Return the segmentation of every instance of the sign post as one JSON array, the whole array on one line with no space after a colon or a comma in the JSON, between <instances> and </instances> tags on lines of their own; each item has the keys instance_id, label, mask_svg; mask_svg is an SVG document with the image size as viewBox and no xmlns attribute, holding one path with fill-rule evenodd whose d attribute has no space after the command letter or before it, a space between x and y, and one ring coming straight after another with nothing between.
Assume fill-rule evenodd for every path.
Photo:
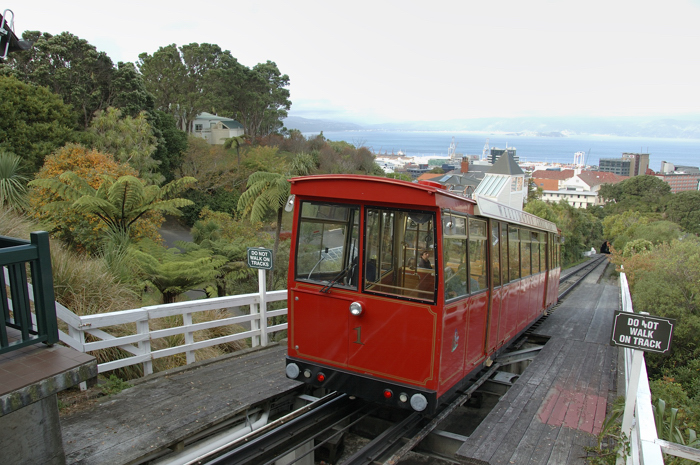
<instances>
[{"instance_id":1,"label":"sign post","mask_svg":"<svg viewBox=\"0 0 700 465\"><path fill-rule=\"evenodd\" d=\"M631 366L629 376L625 407L621 429L621 432L629 438L631 433L638 387L645 351L666 354L670 349L675 320L666 318L628 312L623 310L617 310L614 315L614 320L610 343L612 345L633 349ZM617 462L622 465L625 461L619 456Z\"/></svg>"},{"instance_id":2,"label":"sign post","mask_svg":"<svg viewBox=\"0 0 700 465\"><path fill-rule=\"evenodd\" d=\"M267 319L266 312L267 308L266 297L266 270L272 270L273 264L273 251L269 249L249 247L247 249L247 261L248 267L258 269L259 287L259 292L260 300L258 307L259 319L251 321L252 329L260 331L260 336L253 336L252 341L252 347L260 345L267 346ZM254 310L252 304L251 306L251 314Z\"/></svg>"}]
</instances>

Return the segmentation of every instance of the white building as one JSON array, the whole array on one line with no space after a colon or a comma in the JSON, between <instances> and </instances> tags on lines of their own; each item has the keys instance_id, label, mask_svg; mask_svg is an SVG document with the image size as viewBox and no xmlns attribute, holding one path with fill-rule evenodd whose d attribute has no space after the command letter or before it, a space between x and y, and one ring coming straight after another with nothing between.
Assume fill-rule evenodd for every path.
<instances>
[{"instance_id":1,"label":"white building","mask_svg":"<svg viewBox=\"0 0 700 465\"><path fill-rule=\"evenodd\" d=\"M194 129L193 134L206 140L213 145L223 145L226 139L233 137L244 136L244 129L242 124L232 119L215 115L204 112L197 116L193 124Z\"/></svg>"},{"instance_id":2,"label":"white building","mask_svg":"<svg viewBox=\"0 0 700 465\"><path fill-rule=\"evenodd\" d=\"M572 189L561 189L557 191L543 191L542 200L549 203L557 203L563 199L575 208L585 208L589 205L601 205L604 203L599 200L597 192Z\"/></svg>"},{"instance_id":3,"label":"white building","mask_svg":"<svg viewBox=\"0 0 700 465\"><path fill-rule=\"evenodd\" d=\"M558 179L558 190L543 190L542 200L551 203L557 203L563 199L576 208L585 208L590 205L595 206L604 205L603 201L598 195L601 185L606 183L613 184L623 181L628 178L626 177L607 172L591 171L580 171L578 168L571 177L565 177ZM542 179L543 173L535 172L533 178L538 179Z\"/></svg>"}]
</instances>

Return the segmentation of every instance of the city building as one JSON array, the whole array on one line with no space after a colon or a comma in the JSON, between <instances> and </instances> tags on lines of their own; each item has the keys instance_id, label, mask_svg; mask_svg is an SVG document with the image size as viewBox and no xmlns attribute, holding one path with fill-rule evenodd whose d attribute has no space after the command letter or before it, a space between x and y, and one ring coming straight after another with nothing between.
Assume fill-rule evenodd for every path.
<instances>
[{"instance_id":1,"label":"city building","mask_svg":"<svg viewBox=\"0 0 700 465\"><path fill-rule=\"evenodd\" d=\"M622 154L622 159L627 159L631 161L630 170L630 176L637 176L646 174L647 170L649 166L649 153L628 153L626 152Z\"/></svg>"},{"instance_id":2,"label":"city building","mask_svg":"<svg viewBox=\"0 0 700 465\"><path fill-rule=\"evenodd\" d=\"M672 194L684 191L695 190L700 190L700 168L688 166L676 166L671 163L663 161L661 165L661 172L654 175L670 185Z\"/></svg>"},{"instance_id":3,"label":"city building","mask_svg":"<svg viewBox=\"0 0 700 465\"><path fill-rule=\"evenodd\" d=\"M626 152L622 154L622 158L617 159L611 158L600 159L599 164L599 171L612 173L623 176L637 176L646 174L649 166L649 153L634 153Z\"/></svg>"},{"instance_id":4,"label":"city building","mask_svg":"<svg viewBox=\"0 0 700 465\"><path fill-rule=\"evenodd\" d=\"M488 161L493 165L499 160L504 153L508 153L512 158L517 165L519 162L519 158L516 154L516 148L512 147L507 147L507 145L505 149L496 148L496 147L490 149L490 152Z\"/></svg>"},{"instance_id":5,"label":"city building","mask_svg":"<svg viewBox=\"0 0 700 465\"><path fill-rule=\"evenodd\" d=\"M572 169L565 169L563 170L537 170L532 173L531 177L536 186L541 188L546 191L555 191L560 189L564 182L571 178L577 173Z\"/></svg>"},{"instance_id":6,"label":"city building","mask_svg":"<svg viewBox=\"0 0 700 465\"><path fill-rule=\"evenodd\" d=\"M631 176L633 160L629 159L618 158L601 158L599 161L599 171L604 172L608 172L616 174L622 176Z\"/></svg>"}]
</instances>

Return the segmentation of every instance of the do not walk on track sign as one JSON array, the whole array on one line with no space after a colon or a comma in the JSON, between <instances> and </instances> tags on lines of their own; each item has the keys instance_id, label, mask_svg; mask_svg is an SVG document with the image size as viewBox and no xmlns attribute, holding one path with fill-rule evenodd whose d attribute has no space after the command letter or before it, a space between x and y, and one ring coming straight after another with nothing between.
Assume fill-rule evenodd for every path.
<instances>
[{"instance_id":1,"label":"do not walk on track sign","mask_svg":"<svg viewBox=\"0 0 700 465\"><path fill-rule=\"evenodd\" d=\"M666 353L670 350L673 330L675 323L674 319L627 312L619 310L614 312L614 320L611 341L611 345L626 347L649 352L662 353Z\"/></svg>"},{"instance_id":2,"label":"do not walk on track sign","mask_svg":"<svg viewBox=\"0 0 700 465\"><path fill-rule=\"evenodd\" d=\"M273 268L273 251L269 249L261 248L247 247L247 263L248 267L253 268L259 269L270 270Z\"/></svg>"}]
</instances>

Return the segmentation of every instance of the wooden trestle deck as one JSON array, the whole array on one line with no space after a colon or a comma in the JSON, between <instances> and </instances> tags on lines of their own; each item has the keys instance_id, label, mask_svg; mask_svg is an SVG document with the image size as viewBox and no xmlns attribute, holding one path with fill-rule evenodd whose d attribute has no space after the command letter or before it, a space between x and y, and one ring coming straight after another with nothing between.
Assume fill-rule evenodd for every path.
<instances>
[{"instance_id":1,"label":"wooden trestle deck","mask_svg":"<svg viewBox=\"0 0 700 465\"><path fill-rule=\"evenodd\" d=\"M502 464L585 464L586 446L594 446L608 408L616 397L618 349L609 344L614 311L619 309L619 284L600 267L580 284L533 333L550 338L537 357L458 451L456 456L465 463L497 465Z\"/></svg>"},{"instance_id":2,"label":"wooden trestle deck","mask_svg":"<svg viewBox=\"0 0 700 465\"><path fill-rule=\"evenodd\" d=\"M89 409L61 418L63 440L67 463L94 464L117 464L140 463L149 453L167 448L176 449L181 441L206 429L220 423L273 396L296 389L300 383L284 377L286 343L258 350L247 349L241 355L231 356L197 366L189 365L180 369L155 375Z\"/></svg>"}]
</instances>

